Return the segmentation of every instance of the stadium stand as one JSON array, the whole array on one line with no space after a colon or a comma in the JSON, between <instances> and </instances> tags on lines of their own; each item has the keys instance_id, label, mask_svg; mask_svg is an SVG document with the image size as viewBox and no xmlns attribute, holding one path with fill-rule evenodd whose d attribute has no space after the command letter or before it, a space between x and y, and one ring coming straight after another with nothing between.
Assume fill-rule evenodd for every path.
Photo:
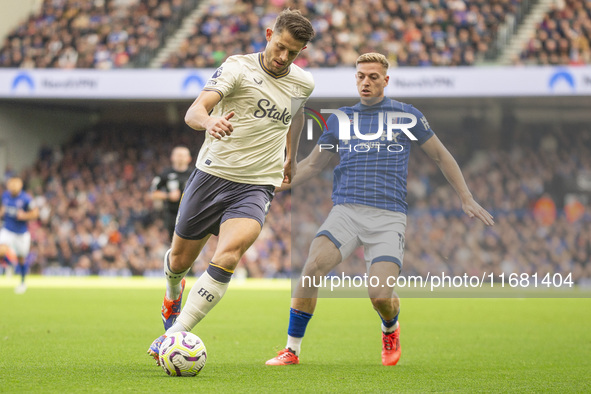
<instances>
[{"instance_id":1,"label":"stadium stand","mask_svg":"<svg viewBox=\"0 0 591 394\"><path fill-rule=\"evenodd\" d=\"M35 196L41 211L41 219L32 225L34 271L49 274L85 275L89 274L112 275L162 275L162 257L170 244L159 214L153 208L153 203L149 196L150 181L168 164L170 150L175 144L196 145L190 138L196 134L145 127L98 126L80 134L63 146L43 148L35 165L24 173L28 188ZM265 229L254 246L244 258L244 266L249 276L286 276L285 267L289 267L289 195L280 195L275 199ZM215 240L204 252L195 266L196 272L207 267L215 247Z\"/></svg>"},{"instance_id":2,"label":"stadium stand","mask_svg":"<svg viewBox=\"0 0 591 394\"><path fill-rule=\"evenodd\" d=\"M301 10L311 20L317 34L314 40L296 61L300 66L315 67L351 66L360 53L374 51L386 54L393 65L405 66L446 66L473 65L477 60L489 55L499 25L503 23L507 15L521 16L523 11L520 0L510 1L506 0L484 1L480 0L454 1L433 0L429 1L377 1L367 2L359 0L308 2L274 1L270 2L239 0L229 15L222 8L206 15L196 24L194 34L185 40L178 53L172 54L163 67L217 67L228 56L235 54L260 51L265 46L264 35L265 29L284 6L291 6Z\"/></svg>"},{"instance_id":3,"label":"stadium stand","mask_svg":"<svg viewBox=\"0 0 591 394\"><path fill-rule=\"evenodd\" d=\"M0 67L45 68L93 68L104 69L145 66L154 53L164 43L164 38L174 31L187 10L193 8L198 0L99 0L95 1L73 0L45 0L40 14L31 16L26 22L16 27L5 40L0 51Z\"/></svg>"},{"instance_id":4,"label":"stadium stand","mask_svg":"<svg viewBox=\"0 0 591 394\"><path fill-rule=\"evenodd\" d=\"M515 64L560 65L578 65L591 63L591 51L590 47L591 37L591 2L583 0L567 0L559 4L555 4L540 23L536 30L535 36L531 38L522 52Z\"/></svg>"},{"instance_id":5,"label":"stadium stand","mask_svg":"<svg viewBox=\"0 0 591 394\"><path fill-rule=\"evenodd\" d=\"M484 272L544 274L549 272L572 273L575 281L591 278L591 204L570 200L568 195L576 189L572 181L580 176L591 177L591 135L585 126L540 134L538 126L525 130L512 138L508 135L503 138L505 148L497 144L488 144L485 151L479 150L481 141L466 141L459 132L440 134L441 139L455 142L448 145L456 158L476 199L495 216L496 225L487 229L479 221L470 219L462 212L459 200L434 163L423 152L413 152L409 166L408 191L409 212L407 222L403 275L425 275L429 272L443 272L455 275L480 275ZM305 260L310 242L332 206L329 200L332 181L331 171L325 171L323 175L292 192L293 219L292 228L295 234L292 247L293 260L296 264ZM350 275L363 275L365 268L362 248L338 268Z\"/></svg>"},{"instance_id":6,"label":"stadium stand","mask_svg":"<svg viewBox=\"0 0 591 394\"><path fill-rule=\"evenodd\" d=\"M355 0L310 2L277 0L273 1L238 0L232 8L212 5L207 13L196 23L194 33L186 39L179 49L164 62L163 68L198 67L218 67L229 55L260 51L265 47L264 33L280 10L288 6L300 9L313 23L317 36L298 60L298 65L314 67L350 66L361 52L376 51L387 54L392 64L403 66L470 66L481 60L494 58L496 51L495 41L499 27L510 14L518 22L527 10L529 2L520 0L481 0L365 1ZM0 67L51 68L102 68L145 67L167 37L178 27L183 16L197 4L197 0L102 0L96 1L64 0L45 0L40 16L36 15L13 30L5 40L0 51Z\"/></svg>"},{"instance_id":7,"label":"stadium stand","mask_svg":"<svg viewBox=\"0 0 591 394\"><path fill-rule=\"evenodd\" d=\"M408 186L409 211L404 274L422 274L439 270L456 274L478 272L573 272L573 279L591 278L591 208L588 201L572 199L570 180L591 173L591 142L587 127L566 127L548 131L546 126L503 136L508 148L489 143L486 154L479 153L481 141L454 138L453 151L478 201L495 215L498 224L489 229L463 215L458 200L433 163L421 153L412 154ZM41 208L41 219L30 226L33 236L33 271L49 274L162 275L162 258L168 246L167 233L147 194L152 177L167 164L172 143L198 147L190 133L137 126L100 125L83 132L63 146L43 148L35 165L22 175ZM232 54L261 51L265 46L264 29L271 24L278 11L288 5L302 10L312 21L318 35L296 62L305 67L328 67L353 64L359 52L378 51L388 54L391 63L401 66L468 66L490 55L497 28L510 13L520 19L525 7L521 0L454 0L388 1L332 0L303 2L238 0L230 13L214 5L196 25L194 34L165 62L164 67L216 67ZM45 0L41 14L34 16L11 32L0 50L0 67L51 68L116 68L144 66L197 0ZM263 233L242 259L243 275L253 277L289 277L291 260L304 262L310 241L332 205L329 198L332 178L328 171L296 191L275 196ZM582 0L566 0L546 15L522 56L522 64L588 64L591 60L591 4ZM216 244L214 238L195 266L197 273L204 269ZM342 267L348 273L360 273L359 252ZM298 237L291 239L292 225Z\"/></svg>"},{"instance_id":8,"label":"stadium stand","mask_svg":"<svg viewBox=\"0 0 591 394\"><path fill-rule=\"evenodd\" d=\"M533 127L503 137L507 147L488 142L485 155L480 148L481 140L470 140L448 131L439 137L455 142L449 146L458 161L475 196L496 218L496 225L490 229L462 214L458 199L437 168L422 152L413 152L409 167L408 192L409 209L403 274L407 275L441 271L452 274L491 272L520 273L572 272L574 281L591 278L591 205L583 199L573 202L569 196L576 189L571 180L591 174L591 135L584 126L544 132L541 138L539 128ZM41 219L32 225L34 271L49 274L86 275L162 275L162 258L168 246L167 232L148 195L149 185L153 175L167 165L172 142L195 146L194 134L146 127L129 127L102 125L80 134L63 146L42 149L35 165L23 173L28 189L35 196L41 210ZM243 258L238 275L252 277L289 277L292 263L304 262L311 241L332 205L330 198L332 176L330 170L290 193L277 193L261 236ZM363 274L362 249L340 267L348 274ZM216 242L213 238L194 267L194 272L202 272L211 258Z\"/></svg>"}]
</instances>

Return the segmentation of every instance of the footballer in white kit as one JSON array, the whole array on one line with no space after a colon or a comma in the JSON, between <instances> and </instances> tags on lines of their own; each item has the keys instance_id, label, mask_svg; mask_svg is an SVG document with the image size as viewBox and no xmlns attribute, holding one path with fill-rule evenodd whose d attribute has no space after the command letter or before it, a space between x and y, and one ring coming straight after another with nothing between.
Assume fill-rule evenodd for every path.
<instances>
[{"instance_id":1,"label":"footballer in white kit","mask_svg":"<svg viewBox=\"0 0 591 394\"><path fill-rule=\"evenodd\" d=\"M292 63L314 35L312 25L299 11L286 9L279 14L272 29L266 29L267 46L262 53L230 56L216 71L187 112L185 122L194 129L206 131L205 140L199 153L195 169L185 188L181 201L171 248L166 254L164 264L167 286L161 312L166 332L152 343L147 353L158 361L158 352L163 339L176 332L192 330L219 301L225 293L235 268L244 253L259 236L275 190L284 181L290 182L294 171L297 145L304 121L303 105L314 89L313 76ZM181 312L184 278L212 234L219 235L217 247L209 265L190 291L186 304Z\"/></svg>"},{"instance_id":2,"label":"footballer in white kit","mask_svg":"<svg viewBox=\"0 0 591 394\"><path fill-rule=\"evenodd\" d=\"M262 53L231 56L217 69L203 90L217 92L221 100L210 116L221 116L233 112L232 123L235 131L226 138L218 139L207 133L197 160L197 168L212 175L239 183L280 186L283 179L283 166L286 135L292 120L292 98L306 98L311 94L314 87L313 76L296 65L292 65L280 74L274 74L265 66Z\"/></svg>"}]
</instances>

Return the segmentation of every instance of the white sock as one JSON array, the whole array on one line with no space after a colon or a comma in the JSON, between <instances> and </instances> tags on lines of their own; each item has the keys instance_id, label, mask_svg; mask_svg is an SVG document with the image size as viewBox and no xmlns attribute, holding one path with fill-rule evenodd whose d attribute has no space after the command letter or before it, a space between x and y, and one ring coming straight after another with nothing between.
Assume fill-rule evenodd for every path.
<instances>
[{"instance_id":1,"label":"white sock","mask_svg":"<svg viewBox=\"0 0 591 394\"><path fill-rule=\"evenodd\" d=\"M167 334L179 331L189 331L193 329L221 299L229 286L229 282L225 283L220 282L213 279L208 272L204 272L198 280L193 286L189 294L185 305L175 323L167 332ZM174 327L175 331L172 331Z\"/></svg>"},{"instance_id":2,"label":"white sock","mask_svg":"<svg viewBox=\"0 0 591 394\"><path fill-rule=\"evenodd\" d=\"M191 331L190 329L186 327L177 320L166 332L165 335L168 336L174 333L183 331L187 332Z\"/></svg>"},{"instance_id":3,"label":"white sock","mask_svg":"<svg viewBox=\"0 0 591 394\"><path fill-rule=\"evenodd\" d=\"M382 330L385 334L389 334L393 332L398 328L399 324L398 320L392 327L386 327L383 323L381 324Z\"/></svg>"},{"instance_id":4,"label":"white sock","mask_svg":"<svg viewBox=\"0 0 591 394\"><path fill-rule=\"evenodd\" d=\"M172 272L170 268L169 257L171 250L170 248L166 253L164 259L164 272L167 280L166 293L166 297L171 300L176 300L180 296L182 288L181 283L182 280L188 272L189 272L190 268L183 272L179 273Z\"/></svg>"},{"instance_id":5,"label":"white sock","mask_svg":"<svg viewBox=\"0 0 591 394\"><path fill-rule=\"evenodd\" d=\"M299 356L301 348L301 344L303 339L303 337L297 338L299 337L293 337L288 335L288 338L286 347L289 348L294 351L297 356Z\"/></svg>"}]
</instances>

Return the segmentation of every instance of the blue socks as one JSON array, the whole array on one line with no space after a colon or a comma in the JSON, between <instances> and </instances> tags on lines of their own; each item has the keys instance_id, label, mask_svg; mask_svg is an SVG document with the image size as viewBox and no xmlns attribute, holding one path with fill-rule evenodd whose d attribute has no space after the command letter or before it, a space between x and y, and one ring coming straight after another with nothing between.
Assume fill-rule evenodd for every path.
<instances>
[{"instance_id":1,"label":"blue socks","mask_svg":"<svg viewBox=\"0 0 591 394\"><path fill-rule=\"evenodd\" d=\"M398 321L399 311L398 313L393 319L389 320L384 320L384 318L378 313L379 316L382 321L382 331L386 334L388 334L396 330Z\"/></svg>"},{"instance_id":2,"label":"blue socks","mask_svg":"<svg viewBox=\"0 0 591 394\"><path fill-rule=\"evenodd\" d=\"M307 325L309 321L313 315L290 307L290 317L288 331L288 338L286 348L290 349L295 354L299 356L301 347L301 343L303 339Z\"/></svg>"},{"instance_id":3,"label":"blue socks","mask_svg":"<svg viewBox=\"0 0 591 394\"><path fill-rule=\"evenodd\" d=\"M304 336L307 325L309 321L313 315L312 314L297 310L293 308L290 308L290 317L288 331L288 335L294 337L301 338Z\"/></svg>"},{"instance_id":4,"label":"blue socks","mask_svg":"<svg viewBox=\"0 0 591 394\"><path fill-rule=\"evenodd\" d=\"M15 273L20 274L21 278L21 283L24 283L25 281L25 277L27 273L28 269L28 265L26 262L22 264L18 263L17 263L15 267Z\"/></svg>"},{"instance_id":5,"label":"blue socks","mask_svg":"<svg viewBox=\"0 0 591 394\"><path fill-rule=\"evenodd\" d=\"M394 326L398 321L398 319L399 313L392 319L387 321L382 318L380 314L380 318L381 318L383 324L386 328L390 328Z\"/></svg>"},{"instance_id":6,"label":"blue socks","mask_svg":"<svg viewBox=\"0 0 591 394\"><path fill-rule=\"evenodd\" d=\"M215 280L221 283L229 283L233 274L233 271L231 271L215 264L211 261L207 269L207 273Z\"/></svg>"}]
</instances>

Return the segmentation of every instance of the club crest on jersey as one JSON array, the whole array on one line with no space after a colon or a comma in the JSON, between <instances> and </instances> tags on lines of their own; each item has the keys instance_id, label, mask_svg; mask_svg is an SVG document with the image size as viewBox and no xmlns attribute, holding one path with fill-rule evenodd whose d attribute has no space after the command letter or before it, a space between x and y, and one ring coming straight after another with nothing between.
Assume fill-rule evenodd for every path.
<instances>
[{"instance_id":1,"label":"club crest on jersey","mask_svg":"<svg viewBox=\"0 0 591 394\"><path fill-rule=\"evenodd\" d=\"M223 68L221 65L214 73L211 78L211 79L215 79L219 77L222 74Z\"/></svg>"},{"instance_id":2,"label":"club crest on jersey","mask_svg":"<svg viewBox=\"0 0 591 394\"><path fill-rule=\"evenodd\" d=\"M288 126L291 122L291 114L285 107L281 112L273 102L273 104L267 99L260 99L257 104L258 109L254 112L253 116L258 119L269 118L276 122L280 122Z\"/></svg>"}]
</instances>

